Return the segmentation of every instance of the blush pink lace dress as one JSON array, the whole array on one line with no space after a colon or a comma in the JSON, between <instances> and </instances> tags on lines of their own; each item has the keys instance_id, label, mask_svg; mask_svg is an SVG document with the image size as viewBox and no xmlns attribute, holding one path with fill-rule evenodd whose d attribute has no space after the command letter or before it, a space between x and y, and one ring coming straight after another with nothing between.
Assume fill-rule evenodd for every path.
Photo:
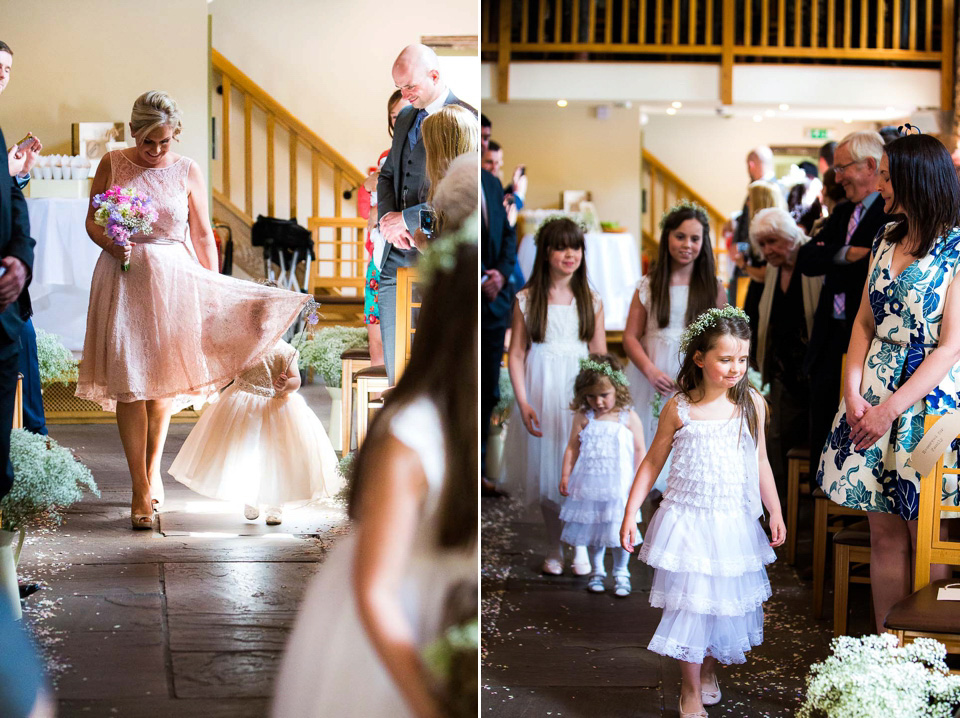
<instances>
[{"instance_id":1,"label":"blush pink lace dress","mask_svg":"<svg viewBox=\"0 0 960 718\"><path fill-rule=\"evenodd\" d=\"M273 349L308 301L307 295L267 287L218 274L201 266L192 252L188 229L187 177L192 160L184 157L169 167L153 169L136 165L118 151L108 153L102 161L110 163L109 186L133 187L138 194L151 198L159 214L150 237L134 237L130 271L122 272L120 263L104 250L96 265L92 281L85 338L76 396L99 403L106 411L114 411L118 402L172 398L175 412L191 404L199 405Z\"/></svg>"}]
</instances>

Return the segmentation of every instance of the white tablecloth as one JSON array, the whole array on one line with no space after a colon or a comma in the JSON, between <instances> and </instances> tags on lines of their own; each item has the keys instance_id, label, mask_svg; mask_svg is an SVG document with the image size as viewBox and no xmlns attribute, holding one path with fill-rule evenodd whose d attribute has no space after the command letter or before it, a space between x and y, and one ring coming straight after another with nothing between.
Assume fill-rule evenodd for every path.
<instances>
[{"instance_id":1,"label":"white tablecloth","mask_svg":"<svg viewBox=\"0 0 960 718\"><path fill-rule=\"evenodd\" d=\"M89 199L43 198L27 198L27 203L32 237L36 240L33 277L29 290L33 306L35 326L60 336L67 349L82 351L92 274L102 250L87 236L84 226Z\"/></svg>"},{"instance_id":2,"label":"white tablecloth","mask_svg":"<svg viewBox=\"0 0 960 718\"><path fill-rule=\"evenodd\" d=\"M620 331L624 329L632 295L641 276L639 249L633 235L625 233L587 233L585 237L585 252L589 283L601 296L604 305L605 329L609 331ZM532 235L527 235L523 239L518 250L518 260L525 279L529 278L534 262L536 251Z\"/></svg>"}]
</instances>

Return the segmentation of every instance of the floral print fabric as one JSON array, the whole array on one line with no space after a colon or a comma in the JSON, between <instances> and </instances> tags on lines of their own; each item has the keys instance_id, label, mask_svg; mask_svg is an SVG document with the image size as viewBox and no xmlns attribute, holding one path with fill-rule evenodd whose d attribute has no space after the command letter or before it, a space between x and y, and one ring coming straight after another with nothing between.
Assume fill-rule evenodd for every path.
<instances>
[{"instance_id":1,"label":"floral print fabric","mask_svg":"<svg viewBox=\"0 0 960 718\"><path fill-rule=\"evenodd\" d=\"M876 328L863 369L861 394L871 405L877 405L891 395L911 377L926 356L938 346L947 290L960 268L960 228L954 228L948 236L939 239L929 253L910 264L896 277L891 277L890 267L895 245L885 240L885 232L880 234L874 244L871 270L868 279L868 298ZM889 431L872 446L862 451L855 451L849 438L851 430L842 400L832 430L823 449L817 476L818 483L834 502L851 508L896 514L907 520L917 520L921 476L906 463L923 435L926 414L942 414L957 407L960 396L960 371L955 365L928 394L895 419ZM955 475L947 475L944 490L945 502L960 505ZM946 466L957 466L957 441L944 456Z\"/></svg>"}]
</instances>

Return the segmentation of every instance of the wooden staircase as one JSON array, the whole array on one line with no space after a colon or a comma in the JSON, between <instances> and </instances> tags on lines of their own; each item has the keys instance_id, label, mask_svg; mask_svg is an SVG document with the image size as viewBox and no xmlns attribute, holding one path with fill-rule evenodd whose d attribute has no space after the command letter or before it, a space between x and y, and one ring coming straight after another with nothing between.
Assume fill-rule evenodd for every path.
<instances>
[{"instance_id":1,"label":"wooden staircase","mask_svg":"<svg viewBox=\"0 0 960 718\"><path fill-rule=\"evenodd\" d=\"M355 188L366 177L363 173L216 50L212 49L213 86L219 94L211 99L218 128L211 171L214 222L230 225L234 241L234 263L242 272L256 279L263 276L262 250L250 245L250 231L257 214L295 218L313 233L315 256L309 277L301 277L301 284L325 304L324 319L335 313L352 324L362 320L363 287L366 262L363 245L367 221L356 216L356 205L344 201L344 190Z\"/></svg>"},{"instance_id":2,"label":"wooden staircase","mask_svg":"<svg viewBox=\"0 0 960 718\"><path fill-rule=\"evenodd\" d=\"M718 273L725 281L729 275L726 248L722 239L722 228L727 220L726 216L695 191L647 150L642 149L642 171L641 184L643 193L641 227L642 244L641 251L652 261L656 259L659 248L661 218L681 199L693 200L705 208L710 221L711 239Z\"/></svg>"}]
</instances>

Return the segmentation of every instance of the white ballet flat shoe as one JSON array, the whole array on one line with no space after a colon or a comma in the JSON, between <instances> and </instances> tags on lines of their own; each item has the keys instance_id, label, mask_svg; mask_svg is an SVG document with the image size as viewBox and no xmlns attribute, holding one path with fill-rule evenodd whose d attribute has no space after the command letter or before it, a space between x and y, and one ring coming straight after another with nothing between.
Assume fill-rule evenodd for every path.
<instances>
[{"instance_id":1,"label":"white ballet flat shoe","mask_svg":"<svg viewBox=\"0 0 960 718\"><path fill-rule=\"evenodd\" d=\"M685 712L682 707L682 695L678 702L678 710L680 718L708 718L708 713L704 710L699 711L695 712Z\"/></svg>"},{"instance_id":2,"label":"white ballet flat shoe","mask_svg":"<svg viewBox=\"0 0 960 718\"><path fill-rule=\"evenodd\" d=\"M584 576L592 573L592 567L585 547L579 547L575 547L574 559L572 565L572 570L575 575L580 576Z\"/></svg>"},{"instance_id":3,"label":"white ballet flat shoe","mask_svg":"<svg viewBox=\"0 0 960 718\"><path fill-rule=\"evenodd\" d=\"M544 560L541 569L542 573L557 576L562 575L563 571L563 566L562 561L556 558L548 558Z\"/></svg>"},{"instance_id":4,"label":"white ballet flat shoe","mask_svg":"<svg viewBox=\"0 0 960 718\"><path fill-rule=\"evenodd\" d=\"M282 524L282 509L280 508L273 507L266 510L265 520L266 524L272 526Z\"/></svg>"},{"instance_id":5,"label":"white ballet flat shoe","mask_svg":"<svg viewBox=\"0 0 960 718\"><path fill-rule=\"evenodd\" d=\"M716 690L708 690L702 686L701 693L702 702L704 706L710 706L718 704L721 701L722 695L720 690L718 677L715 677Z\"/></svg>"},{"instance_id":6,"label":"white ballet flat shoe","mask_svg":"<svg viewBox=\"0 0 960 718\"><path fill-rule=\"evenodd\" d=\"M246 505L245 504L243 513L246 519L252 521L256 520L259 516L260 512L258 506Z\"/></svg>"}]
</instances>

